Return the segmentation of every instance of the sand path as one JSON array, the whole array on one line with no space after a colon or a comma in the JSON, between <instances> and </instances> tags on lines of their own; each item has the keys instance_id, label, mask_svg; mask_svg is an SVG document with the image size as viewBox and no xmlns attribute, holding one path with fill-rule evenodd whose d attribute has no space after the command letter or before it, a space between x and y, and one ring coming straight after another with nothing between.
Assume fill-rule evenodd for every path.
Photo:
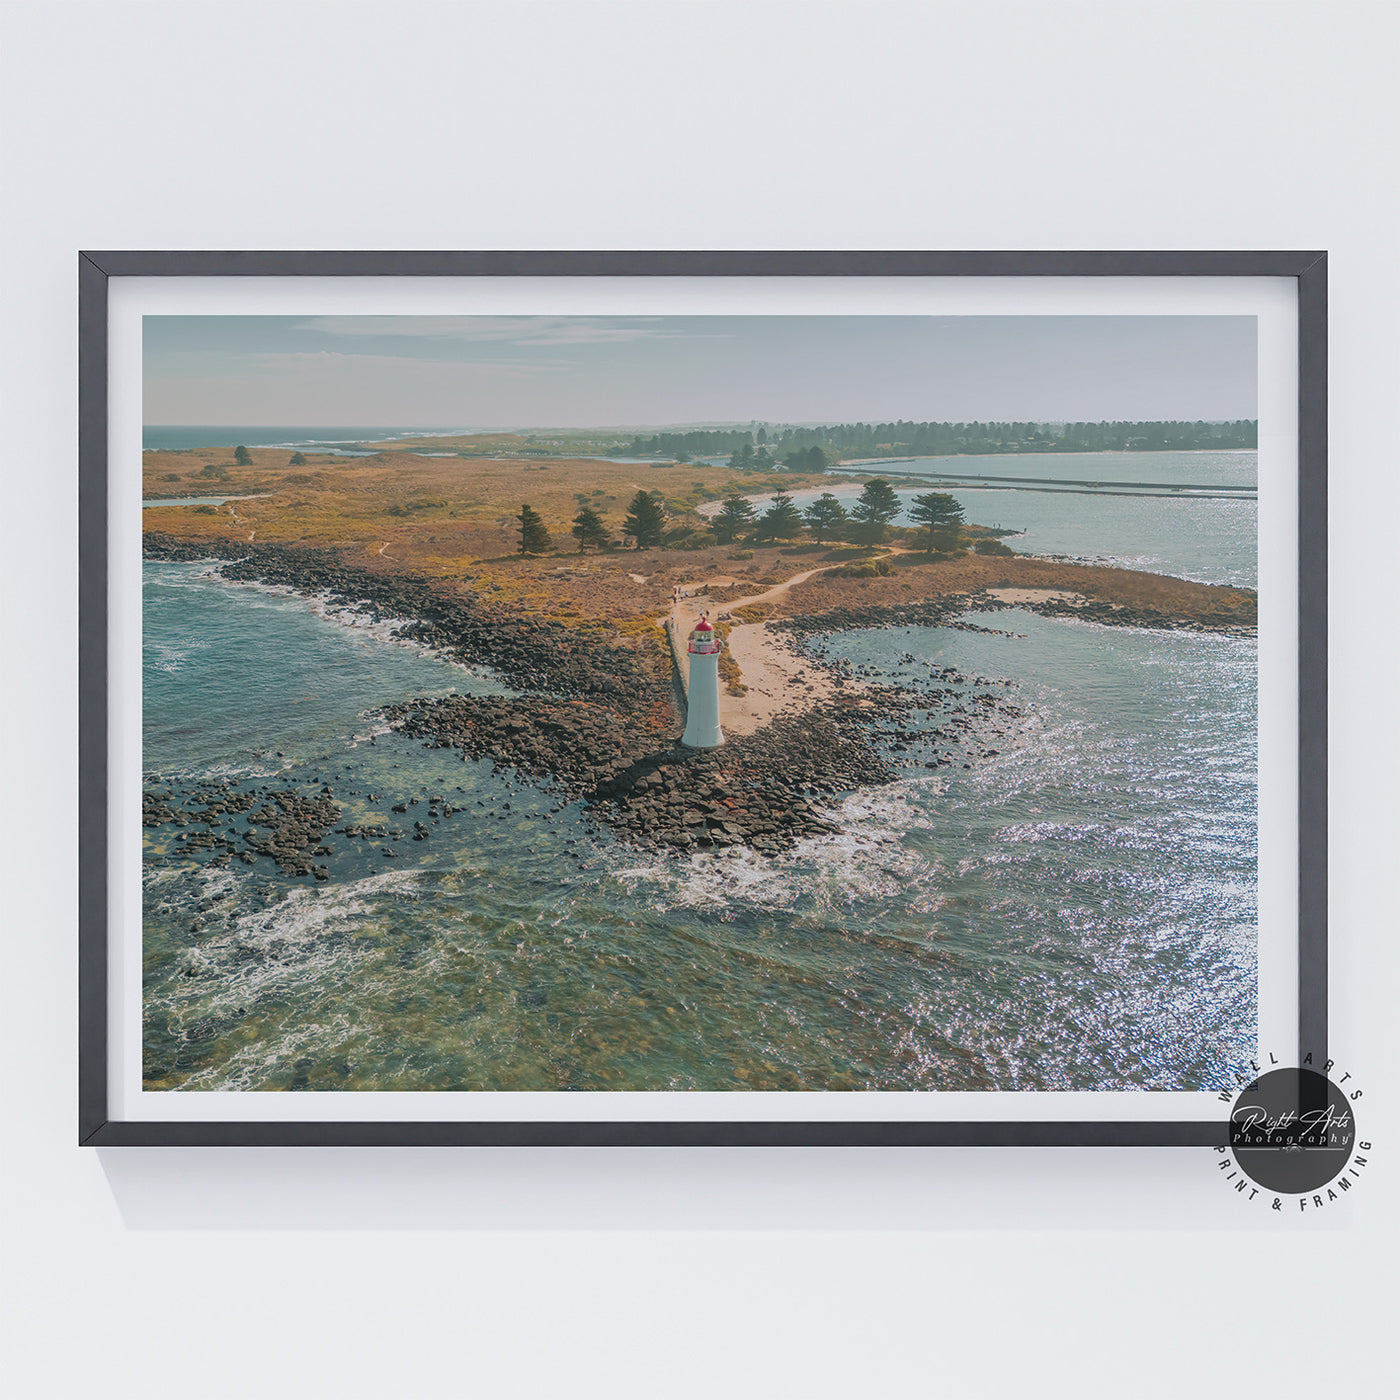
<instances>
[{"instance_id":1,"label":"sand path","mask_svg":"<svg viewBox=\"0 0 1400 1400\"><path fill-rule=\"evenodd\" d=\"M841 684L825 670L795 654L786 643L761 623L735 623L728 639L728 650L740 669L747 692L741 696L730 695L721 681L720 720L724 731L735 736L754 733L780 714L801 712L836 695L861 690L860 682L848 681ZM705 592L674 601L667 623L684 652L685 641L703 613L709 612L712 622L720 612L731 612L746 605L770 602L787 594L794 586L841 564L830 564L804 571L763 591L717 605ZM693 593L705 584L685 585ZM719 586L719 579L709 581Z\"/></svg>"}]
</instances>

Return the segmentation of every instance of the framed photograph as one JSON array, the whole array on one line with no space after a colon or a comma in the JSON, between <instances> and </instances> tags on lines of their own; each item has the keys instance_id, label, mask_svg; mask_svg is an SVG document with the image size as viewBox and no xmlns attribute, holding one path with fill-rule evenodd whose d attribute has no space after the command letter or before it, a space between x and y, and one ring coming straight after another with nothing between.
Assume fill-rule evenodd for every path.
<instances>
[{"instance_id":1,"label":"framed photograph","mask_svg":"<svg viewBox=\"0 0 1400 1400\"><path fill-rule=\"evenodd\" d=\"M1263 1059L1326 1055L1326 263L1321 252L98 252L81 254L80 1142L89 1145L1222 1144L1224 1105Z\"/></svg>"}]
</instances>

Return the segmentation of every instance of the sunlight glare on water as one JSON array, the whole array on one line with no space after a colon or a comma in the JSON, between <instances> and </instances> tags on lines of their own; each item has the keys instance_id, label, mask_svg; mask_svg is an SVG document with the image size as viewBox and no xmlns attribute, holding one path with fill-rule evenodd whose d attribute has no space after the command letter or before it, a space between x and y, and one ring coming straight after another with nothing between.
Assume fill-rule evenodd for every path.
<instances>
[{"instance_id":1,"label":"sunlight glare on water","mask_svg":"<svg viewBox=\"0 0 1400 1400\"><path fill-rule=\"evenodd\" d=\"M623 845L555 791L374 729L368 711L408 695L503 690L499 682L392 640L391 629L277 590L223 584L203 565L146 563L146 769L165 776L220 771L251 783L330 784L350 823L384 820L386 801L446 791L460 809L387 867L377 842L334 836L328 885L291 884L260 866L198 871L150 864L146 880L146 1073L149 1086L188 1089L939 1089L1211 1087L1232 1082L1252 1054L1255 1014L1255 643L1249 639L1112 629L1007 610L978 620L999 635L934 627L855 632L827 639L826 650L903 684L926 685L935 668L1009 680L1021 718L970 768L926 769L927 745L896 751L899 780L834 804L844 834L811 840L777 860L735 850L669 859Z\"/></svg>"}]
</instances>

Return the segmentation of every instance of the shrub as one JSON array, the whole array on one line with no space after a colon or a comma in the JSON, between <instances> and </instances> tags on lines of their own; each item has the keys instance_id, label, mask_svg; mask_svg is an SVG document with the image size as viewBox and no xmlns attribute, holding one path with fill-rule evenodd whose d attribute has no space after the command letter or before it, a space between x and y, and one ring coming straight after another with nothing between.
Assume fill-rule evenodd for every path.
<instances>
[{"instance_id":1,"label":"shrub","mask_svg":"<svg viewBox=\"0 0 1400 1400\"><path fill-rule=\"evenodd\" d=\"M193 508L193 513L202 515L215 516L219 513L216 507L209 505L201 505Z\"/></svg>"},{"instance_id":2,"label":"shrub","mask_svg":"<svg viewBox=\"0 0 1400 1400\"><path fill-rule=\"evenodd\" d=\"M743 606L733 610L732 617L737 623L757 623L765 621L772 611L769 604L757 603Z\"/></svg>"},{"instance_id":3,"label":"shrub","mask_svg":"<svg viewBox=\"0 0 1400 1400\"><path fill-rule=\"evenodd\" d=\"M405 516L414 512L444 508L449 504L446 500L418 498L396 504L388 509L388 514L398 516ZM311 478L288 477L288 481L305 480L310 482Z\"/></svg>"},{"instance_id":4,"label":"shrub","mask_svg":"<svg viewBox=\"0 0 1400 1400\"><path fill-rule=\"evenodd\" d=\"M1014 555L1015 551L1001 541L996 539L986 537L976 540L974 547L977 554L984 556L1009 557Z\"/></svg>"},{"instance_id":5,"label":"shrub","mask_svg":"<svg viewBox=\"0 0 1400 1400\"><path fill-rule=\"evenodd\" d=\"M727 559L741 561L753 559L755 553L751 550L742 550L731 552L727 557Z\"/></svg>"},{"instance_id":6,"label":"shrub","mask_svg":"<svg viewBox=\"0 0 1400 1400\"><path fill-rule=\"evenodd\" d=\"M830 571L828 577L859 578L888 577L894 573L894 564L889 559L882 559L850 563Z\"/></svg>"}]
</instances>

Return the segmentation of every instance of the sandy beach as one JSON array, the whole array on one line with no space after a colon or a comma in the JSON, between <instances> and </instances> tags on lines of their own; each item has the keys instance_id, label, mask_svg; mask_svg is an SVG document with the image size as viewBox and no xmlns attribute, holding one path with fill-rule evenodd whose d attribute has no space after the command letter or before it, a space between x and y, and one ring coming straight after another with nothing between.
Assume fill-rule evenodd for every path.
<instances>
[{"instance_id":1,"label":"sandy beach","mask_svg":"<svg viewBox=\"0 0 1400 1400\"><path fill-rule=\"evenodd\" d=\"M860 683L853 680L837 681L828 671L798 655L787 638L771 631L764 622L735 622L725 645L738 670L745 693L736 697L722 687L720 699L720 721L725 732L736 736L755 733L780 715L798 713L825 702L837 694L860 690ZM705 590L710 587L727 587L735 581L728 577L716 577L682 587L688 595L675 601L666 623L677 643L676 652L683 656L687 637L702 614L708 612L711 620L751 605L773 602L787 595L792 587L840 565L827 565L796 574L789 580L763 591L717 604Z\"/></svg>"},{"instance_id":2,"label":"sandy beach","mask_svg":"<svg viewBox=\"0 0 1400 1400\"><path fill-rule=\"evenodd\" d=\"M1048 588L989 588L985 590L988 595L1002 602L1013 605L1030 604L1058 601L1080 604L1087 601L1082 594L1067 590Z\"/></svg>"}]
</instances>

